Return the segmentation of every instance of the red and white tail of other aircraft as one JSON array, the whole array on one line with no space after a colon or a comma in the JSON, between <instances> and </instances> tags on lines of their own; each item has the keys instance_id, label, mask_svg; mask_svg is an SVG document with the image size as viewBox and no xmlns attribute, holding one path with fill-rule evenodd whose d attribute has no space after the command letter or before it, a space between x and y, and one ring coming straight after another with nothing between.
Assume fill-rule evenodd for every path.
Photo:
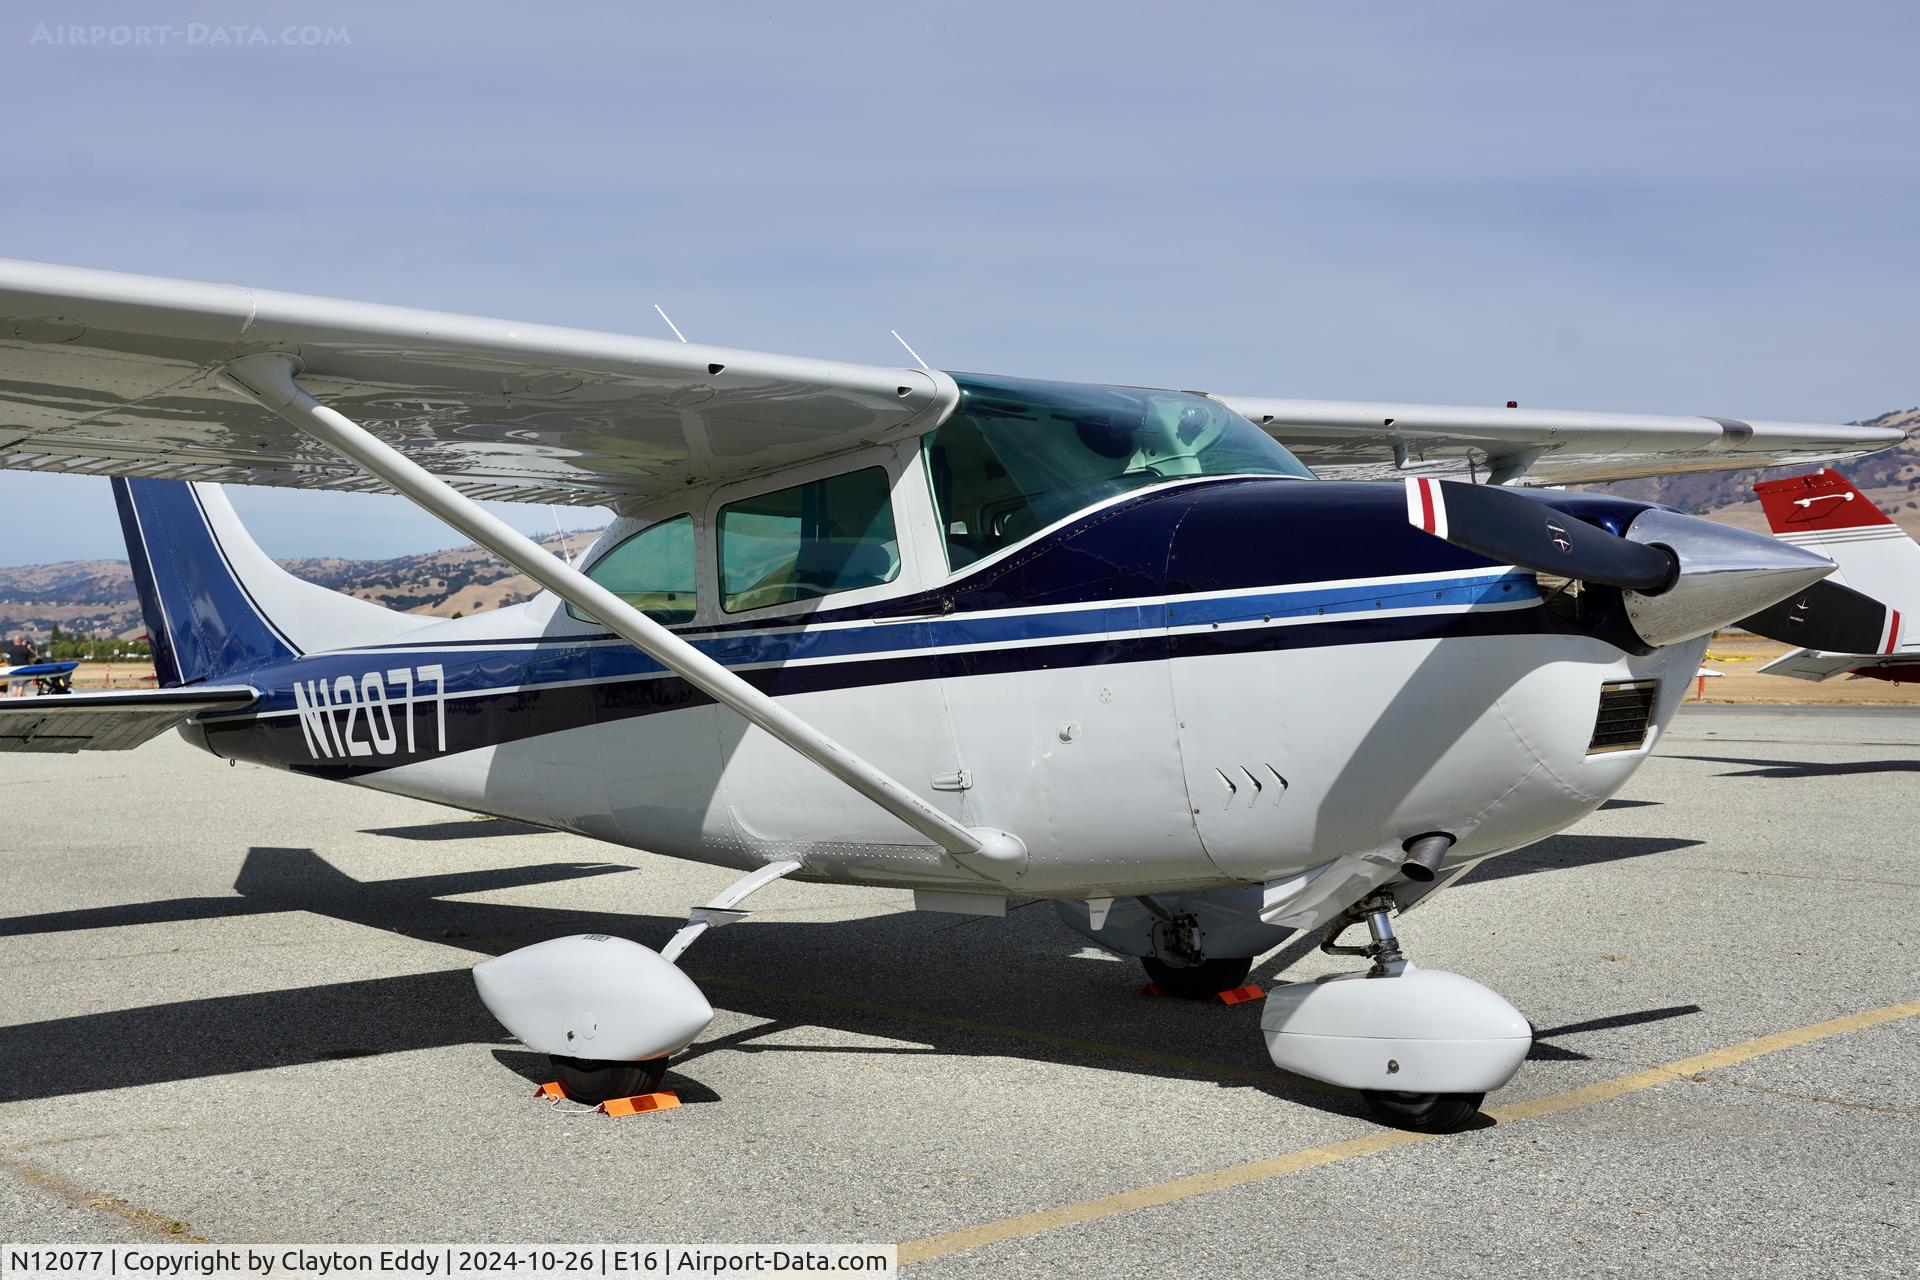
<instances>
[{"instance_id":1,"label":"red and white tail of other aircraft","mask_svg":"<svg viewBox=\"0 0 1920 1280\"><path fill-rule=\"evenodd\" d=\"M1817 681L1848 673L1897 682L1920 682L1920 635L1910 641L1903 637L1904 620L1920 618L1920 545L1838 472L1826 468L1813 474L1759 483L1754 488L1775 537L1826 556L1840 567L1829 579L1886 603L1890 611L1879 652L1868 656L1799 648L1762 668L1767 673Z\"/></svg>"}]
</instances>

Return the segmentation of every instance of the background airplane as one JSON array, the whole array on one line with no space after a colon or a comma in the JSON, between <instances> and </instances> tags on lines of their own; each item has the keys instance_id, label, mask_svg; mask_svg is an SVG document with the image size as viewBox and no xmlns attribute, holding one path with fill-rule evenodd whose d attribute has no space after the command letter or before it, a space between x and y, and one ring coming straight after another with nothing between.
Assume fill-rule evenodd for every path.
<instances>
[{"instance_id":1,"label":"background airplane","mask_svg":"<svg viewBox=\"0 0 1920 1280\"><path fill-rule=\"evenodd\" d=\"M1753 486L1773 534L1784 542L1818 552L1839 566L1830 579L1890 606L1889 622L1875 653L1845 653L1803 646L1761 668L1762 672L1817 682L1848 674L1900 683L1920 681L1920 637L1909 638L1907 631L1920 615L1920 545L1837 470L1823 469L1810 475L1761 482ZM1784 624L1781 633L1790 637L1798 623L1797 598L1770 609Z\"/></svg>"},{"instance_id":2,"label":"background airplane","mask_svg":"<svg viewBox=\"0 0 1920 1280\"><path fill-rule=\"evenodd\" d=\"M70 691L72 674L78 667L78 662L36 662L16 665L0 664L0 689L10 694L19 694L30 687L37 694L65 694Z\"/></svg>"}]
</instances>

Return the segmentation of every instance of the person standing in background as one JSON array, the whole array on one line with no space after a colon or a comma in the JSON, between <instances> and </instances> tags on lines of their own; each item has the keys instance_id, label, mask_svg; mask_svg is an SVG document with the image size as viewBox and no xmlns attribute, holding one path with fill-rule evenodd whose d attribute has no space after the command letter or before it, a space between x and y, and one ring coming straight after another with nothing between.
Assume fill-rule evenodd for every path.
<instances>
[{"instance_id":1,"label":"person standing in background","mask_svg":"<svg viewBox=\"0 0 1920 1280\"><path fill-rule=\"evenodd\" d=\"M9 638L6 650L6 665L12 667L32 665L37 659L37 652L29 639L23 635L17 634ZM9 679L5 691L6 696L23 696L29 681Z\"/></svg>"}]
</instances>

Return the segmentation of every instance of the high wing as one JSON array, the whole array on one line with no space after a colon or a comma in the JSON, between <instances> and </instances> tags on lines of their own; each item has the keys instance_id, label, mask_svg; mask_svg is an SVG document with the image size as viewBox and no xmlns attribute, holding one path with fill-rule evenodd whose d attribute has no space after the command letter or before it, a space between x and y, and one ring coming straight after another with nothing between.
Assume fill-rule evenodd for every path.
<instances>
[{"instance_id":1,"label":"high wing","mask_svg":"<svg viewBox=\"0 0 1920 1280\"><path fill-rule=\"evenodd\" d=\"M616 506L648 501L693 484L737 478L928 429L956 402L957 386L942 373L803 358L103 271L0 259L0 468L355 490L378 490L382 484L225 383L223 369L242 356L281 352L297 362L302 388L473 498ZM1852 457L1898 442L1898 430L1644 415L1221 397L1330 477L1427 473L1553 484Z\"/></svg>"},{"instance_id":2,"label":"high wing","mask_svg":"<svg viewBox=\"0 0 1920 1280\"><path fill-rule=\"evenodd\" d=\"M1905 435L1896 428L1790 423L1711 417L1516 408L1496 408L1221 396L1220 400L1261 426L1327 479L1380 479L1422 474L1538 485L1597 482L1679 472L1755 468L1855 457L1899 443Z\"/></svg>"},{"instance_id":3,"label":"high wing","mask_svg":"<svg viewBox=\"0 0 1920 1280\"><path fill-rule=\"evenodd\" d=\"M240 710L258 700L258 691L250 686L220 686L200 685L172 689L134 690L0 699L0 753L17 752L69 753L84 750L124 750L133 748L203 712Z\"/></svg>"},{"instance_id":4,"label":"high wing","mask_svg":"<svg viewBox=\"0 0 1920 1280\"><path fill-rule=\"evenodd\" d=\"M222 367L240 355L279 351L296 357L304 387L474 498L595 505L652 498L699 482L749 474L930 427L958 396L952 380L926 372L816 360L250 289L0 259L0 467L347 490L379 490L380 483L222 383Z\"/></svg>"}]
</instances>

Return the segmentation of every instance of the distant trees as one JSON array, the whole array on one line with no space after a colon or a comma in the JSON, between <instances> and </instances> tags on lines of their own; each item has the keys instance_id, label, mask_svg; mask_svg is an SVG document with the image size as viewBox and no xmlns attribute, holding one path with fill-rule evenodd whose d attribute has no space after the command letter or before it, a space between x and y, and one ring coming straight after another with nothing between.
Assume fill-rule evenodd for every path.
<instances>
[{"instance_id":1,"label":"distant trees","mask_svg":"<svg viewBox=\"0 0 1920 1280\"><path fill-rule=\"evenodd\" d=\"M90 635L68 632L56 624L40 653L43 661L146 661L152 657L147 639L122 640L111 635Z\"/></svg>"}]
</instances>

